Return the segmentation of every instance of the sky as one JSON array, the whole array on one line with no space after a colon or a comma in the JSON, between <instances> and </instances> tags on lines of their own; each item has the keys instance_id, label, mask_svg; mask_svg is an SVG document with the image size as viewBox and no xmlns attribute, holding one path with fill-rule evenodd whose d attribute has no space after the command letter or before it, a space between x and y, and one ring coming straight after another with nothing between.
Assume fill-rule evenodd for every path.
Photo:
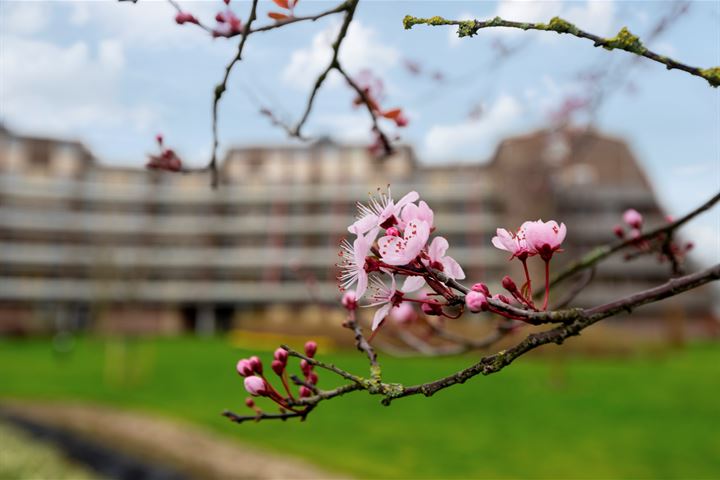
<instances>
[{"instance_id":1,"label":"sky","mask_svg":"<svg viewBox=\"0 0 720 480\"><path fill-rule=\"evenodd\" d=\"M411 122L403 129L386 128L414 147L422 163L487 162L501 139L551 125L551 115L569 98L582 98L595 88L585 80L590 72L612 72L603 100L592 119L598 130L626 140L650 177L659 201L670 214L681 215L720 189L720 89L710 88L704 80L622 52L593 48L590 42L555 33L492 29L471 38L457 38L454 27L417 27L406 32L401 25L405 14L463 19L501 17L519 21L547 21L556 14L595 34L612 37L623 25L645 40L646 47L696 67L720 66L720 1L694 1L658 35L650 35L656 23L676 8L670 1L392 1L362 0L339 57L351 76L367 70L384 82L383 107L401 107ZM159 131L188 164L203 165L210 158L212 92L237 47L237 39L213 38L192 25L176 25L172 6L166 1L26 1L0 1L0 121L17 133L82 140L103 163L142 166L155 147L154 137ZM316 22L300 23L249 37L243 60L232 73L219 113L220 148L294 142L258 112L265 107L290 124L300 117L313 81L329 60L331 42L341 19L329 16ZM332 76L321 90L305 134L355 142L369 141L368 113L352 107L353 94L340 79ZM697 255L707 262L720 262L720 213L717 208L685 233L698 245ZM183 9L212 24L215 13L225 7L220 0L179 2ZM301 0L296 8L297 16L315 13L331 8L338 2ZM271 1L260 1L258 25L272 23L266 12L277 9ZM232 0L231 7L242 18L247 17L250 3ZM412 74L406 66L409 61L420 67L421 74ZM573 118L579 125L590 121L587 113Z\"/></svg>"}]
</instances>

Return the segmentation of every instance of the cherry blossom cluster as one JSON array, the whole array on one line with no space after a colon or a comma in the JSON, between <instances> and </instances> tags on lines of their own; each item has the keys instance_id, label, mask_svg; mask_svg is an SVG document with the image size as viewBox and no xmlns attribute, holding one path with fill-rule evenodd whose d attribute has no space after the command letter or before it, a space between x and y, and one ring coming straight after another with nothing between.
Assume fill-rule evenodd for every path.
<instances>
[{"instance_id":1,"label":"cherry blossom cluster","mask_svg":"<svg viewBox=\"0 0 720 480\"><path fill-rule=\"evenodd\" d=\"M549 277L550 265L554 253L562 251L561 245L565 238L567 230L564 223L559 224L553 220L547 222L537 221L525 221L515 233L501 228L496 229L496 236L492 238L492 244L497 248L511 253L510 260L515 259L519 260L522 264L525 276L525 283L518 289L510 277L505 277L502 282L505 289L522 305L533 310L537 310L533 302L531 277L528 270L527 261L530 257L537 256L544 262L545 270L545 295L542 310L547 310L549 295L550 281Z\"/></svg>"},{"instance_id":2,"label":"cherry blossom cluster","mask_svg":"<svg viewBox=\"0 0 720 480\"><path fill-rule=\"evenodd\" d=\"M252 397L266 397L276 403L282 411L289 411L300 413L293 404L296 399L289 382L287 369L288 363L288 352L282 348L277 348L274 353L271 369L280 379L284 390L284 394L279 392L268 380L264 373L263 364L259 357L255 356L237 361L236 369L238 374L244 377L244 388L252 396L245 399L245 404L259 414L263 413L257 406ZM295 376L291 377L294 383L299 386L296 396L302 398L310 397L315 389L318 382L318 376L312 364L303 358L300 362L300 369L304 377L304 381ZM313 358L317 352L318 344L313 341L307 341L304 347L305 354L309 358Z\"/></svg>"},{"instance_id":3,"label":"cherry blossom cluster","mask_svg":"<svg viewBox=\"0 0 720 480\"><path fill-rule=\"evenodd\" d=\"M389 315L400 324L412 323L417 314L409 304L418 304L425 315L457 318L459 314L450 313L449 308L457 306L458 298L446 284L447 280L462 280L466 275L457 261L448 255L449 243L443 236L430 237L436 230L433 211L414 190L395 202L389 190L370 197L369 204L358 204L358 218L347 230L356 236L353 241L346 240L341 244L339 281L341 290L345 291L342 302L347 309L354 310L365 297L365 306L377 308L372 323L373 336ZM513 319L519 317L492 305L489 299L509 305L516 304L521 308L538 311L533 302L527 263L528 257L537 256L545 262L546 278L546 295L542 309L547 309L549 286L549 265L554 253L558 252L566 234L566 226L553 221L525 222L515 234L499 228L492 242L496 247L511 252L511 259L516 258L522 262L526 275L526 283L519 290L510 277L504 277L503 286L511 295L513 299L500 294L492 295L487 285L480 283L474 285L460 306L474 312L491 311ZM432 290L418 293L424 286Z\"/></svg>"},{"instance_id":4,"label":"cherry blossom cluster","mask_svg":"<svg viewBox=\"0 0 720 480\"><path fill-rule=\"evenodd\" d=\"M622 240L629 239L636 250L636 254L627 254L626 259L630 259L640 254L652 253L654 251L658 251L658 261L663 262L666 260L682 261L686 255L695 245L691 242L687 242L683 245L679 245L665 234L661 234L654 238L643 238L643 230L644 219L641 213L636 210L631 208L624 212L622 218L624 223L629 227L628 233L622 224L617 224L613 230L615 235ZM666 222L671 223L675 220L670 216L666 216Z\"/></svg>"},{"instance_id":5,"label":"cherry blossom cluster","mask_svg":"<svg viewBox=\"0 0 720 480\"><path fill-rule=\"evenodd\" d=\"M149 159L146 165L146 168L156 170L164 170L174 172L182 171L182 162L173 149L166 148L164 144L164 138L162 134L158 134L156 137L156 141L159 149L159 153L155 155L149 155Z\"/></svg>"}]
</instances>

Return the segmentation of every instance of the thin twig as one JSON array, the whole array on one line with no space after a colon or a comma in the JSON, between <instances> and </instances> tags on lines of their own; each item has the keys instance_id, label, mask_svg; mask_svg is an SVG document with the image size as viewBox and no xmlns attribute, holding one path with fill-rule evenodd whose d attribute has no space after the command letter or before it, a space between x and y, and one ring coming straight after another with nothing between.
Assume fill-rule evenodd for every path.
<instances>
[{"instance_id":1,"label":"thin twig","mask_svg":"<svg viewBox=\"0 0 720 480\"><path fill-rule=\"evenodd\" d=\"M505 20L499 17L486 21L470 20L463 21L457 20L450 20L437 16L429 18L420 18L407 15L403 20L403 24L406 29L411 29L413 26L423 24L431 26L452 25L458 26L458 37L473 36L481 29L500 27L526 30L553 31L559 34L566 34L593 41L595 47L602 47L608 50L619 49L644 57L664 65L668 70L677 69L704 79L713 87L720 87L720 67L706 68L693 67L648 50L642 43L639 38L629 32L624 26L614 38L604 38L580 29L571 23L558 17L552 18L548 24L542 23L520 22Z\"/></svg>"},{"instance_id":2,"label":"thin twig","mask_svg":"<svg viewBox=\"0 0 720 480\"><path fill-rule=\"evenodd\" d=\"M550 283L551 287L554 286L581 271L594 265L615 253L628 247L644 241L651 240L661 235L665 234L669 235L686 223L698 215L712 208L720 199L720 191L707 201L682 217L666 225L650 231L638 237L617 242L614 244L601 246L594 249L576 261L572 263L552 279Z\"/></svg>"},{"instance_id":3,"label":"thin twig","mask_svg":"<svg viewBox=\"0 0 720 480\"><path fill-rule=\"evenodd\" d=\"M237 54L225 68L225 72L222 80L215 88L212 109L212 134L213 140L211 160L208 167L211 172L211 184L213 188L217 188L219 182L219 178L217 164L217 151L219 143L218 132L218 105L227 87L229 76L234 66L241 60L244 47L246 43L251 26L256 18L258 0L253 0L249 17L243 28L243 34L238 46Z\"/></svg>"}]
</instances>

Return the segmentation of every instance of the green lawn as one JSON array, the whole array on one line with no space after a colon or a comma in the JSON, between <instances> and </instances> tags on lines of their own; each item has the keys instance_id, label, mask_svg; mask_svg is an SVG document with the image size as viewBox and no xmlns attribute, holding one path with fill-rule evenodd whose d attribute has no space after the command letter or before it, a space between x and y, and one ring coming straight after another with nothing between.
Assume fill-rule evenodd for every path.
<instances>
[{"instance_id":1,"label":"green lawn","mask_svg":"<svg viewBox=\"0 0 720 480\"><path fill-rule=\"evenodd\" d=\"M716 345L701 345L659 356L609 360L524 358L501 373L449 389L431 398L406 398L387 408L379 405L379 399L360 392L321 405L305 423L295 422L233 425L218 415L225 408L244 411L242 382L234 371L234 361L248 353L234 349L223 339L203 340L183 338L167 340L144 340L126 344L115 340L81 339L71 353L58 357L48 341L0 341L0 397L84 400L155 412L196 422L237 438L314 461L330 469L364 477L411 478L720 478L720 348ZM384 359L385 379L410 383L430 380L471 363L472 357L445 359ZM361 355L336 353L326 357L361 375L367 371ZM321 373L321 384L336 383L327 373Z\"/></svg>"}]
</instances>

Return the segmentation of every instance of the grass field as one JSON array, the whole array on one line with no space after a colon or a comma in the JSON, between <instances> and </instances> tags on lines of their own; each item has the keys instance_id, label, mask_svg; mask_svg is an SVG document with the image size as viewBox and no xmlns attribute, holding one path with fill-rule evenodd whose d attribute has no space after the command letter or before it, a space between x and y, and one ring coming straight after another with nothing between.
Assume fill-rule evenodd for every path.
<instances>
[{"instance_id":1,"label":"grass field","mask_svg":"<svg viewBox=\"0 0 720 480\"><path fill-rule=\"evenodd\" d=\"M616 359L548 358L522 359L496 376L475 379L429 398L406 398L387 408L379 405L379 398L358 393L320 405L305 423L295 422L233 425L218 415L225 408L244 411L242 383L234 371L235 360L249 353L237 350L221 339L183 339L127 341L81 338L69 354L55 354L48 340L0 341L0 397L88 401L153 412L202 424L235 438L311 460L329 469L362 477L415 478L720 478L720 348L716 345L699 345L658 356ZM474 357L444 359L385 359L384 370L386 380L413 383L430 380L470 364ZM335 353L324 357L363 375L367 368L361 357L352 353ZM321 372L321 387L336 381Z\"/></svg>"}]
</instances>

